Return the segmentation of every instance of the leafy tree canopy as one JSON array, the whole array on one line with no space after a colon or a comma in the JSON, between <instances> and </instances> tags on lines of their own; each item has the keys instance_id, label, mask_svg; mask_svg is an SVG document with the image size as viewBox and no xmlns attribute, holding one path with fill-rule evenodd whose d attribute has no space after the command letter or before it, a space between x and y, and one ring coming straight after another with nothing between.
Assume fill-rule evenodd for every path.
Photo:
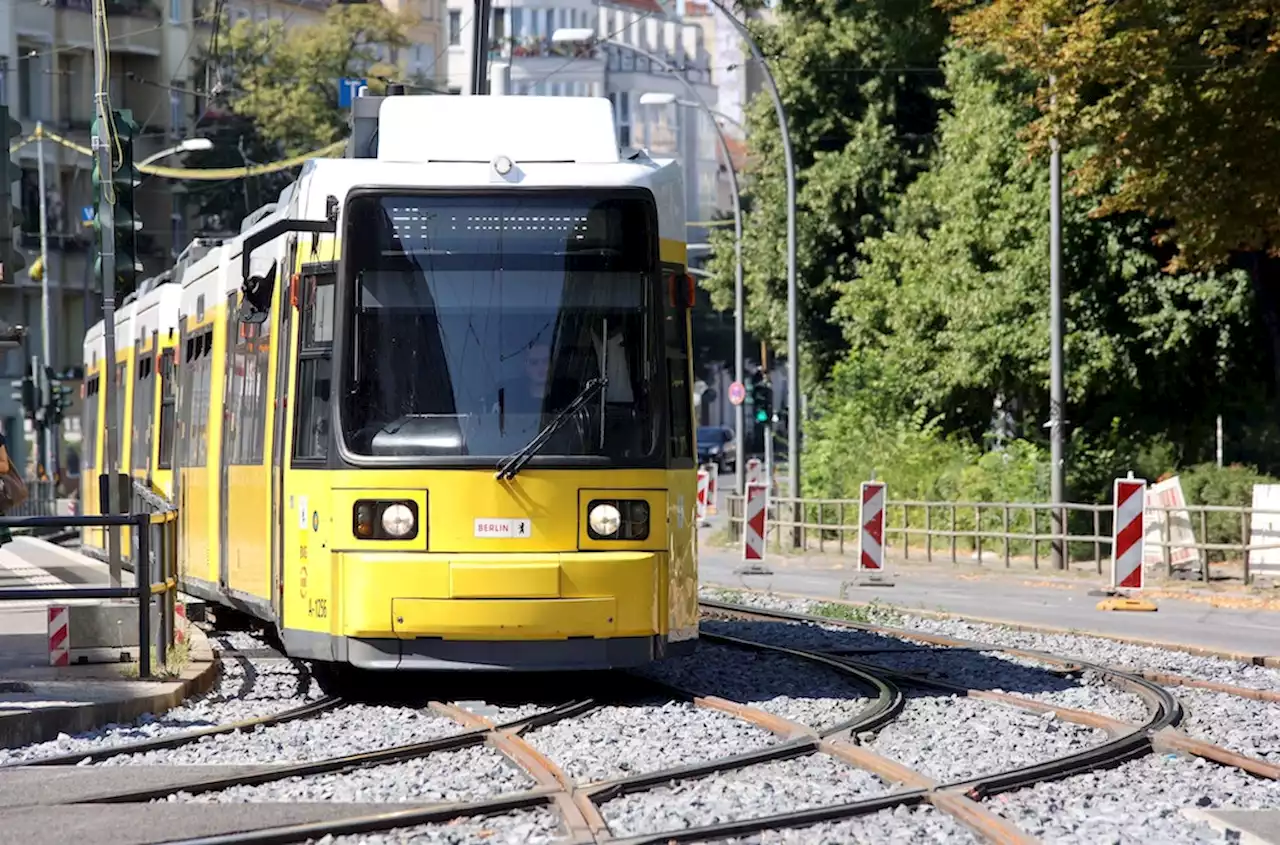
<instances>
[{"instance_id":1,"label":"leafy tree canopy","mask_svg":"<svg viewBox=\"0 0 1280 845\"><path fill-rule=\"evenodd\" d=\"M797 238L800 338L813 377L822 378L844 347L841 331L831 314L842 284L854 275L860 241L880 232L887 208L918 171L931 138L936 114L927 88L936 80L936 65L947 29L945 18L925 0L836 0L819 3L803 0L783 0L777 25L749 24L773 72L786 110L797 172ZM743 224L747 327L777 349L786 347L786 191L781 139L770 98L763 94L753 99L748 111L748 148L754 168L742 184L750 210ZM712 234L714 253L705 283L717 308L732 308L734 277L733 229L724 228Z\"/></svg>"},{"instance_id":2,"label":"leafy tree canopy","mask_svg":"<svg viewBox=\"0 0 1280 845\"><path fill-rule=\"evenodd\" d=\"M283 21L239 21L230 29L224 46L233 79L225 81L237 91L231 102L237 114L252 120L265 140L280 143L285 156L304 153L335 142L347 134L347 115L338 105L338 86L342 77L366 77L374 93L384 89L384 80L397 74L397 68L378 59L385 51L407 47L407 20L377 3L329 6L323 21L306 27L286 27Z\"/></svg>"},{"instance_id":3,"label":"leafy tree canopy","mask_svg":"<svg viewBox=\"0 0 1280 845\"><path fill-rule=\"evenodd\" d=\"M970 44L997 50L1011 67L1030 72L1036 81L1035 101L1042 113L1031 129L1034 142L1041 149L1055 132L1068 147L1090 146L1079 165L1080 190L1095 191L1118 182L1097 207L1099 213L1135 210L1174 223L1166 233L1182 249L1175 264L1212 265L1234 252L1280 249L1280 34L1280 17L1274 0L936 0L943 9L957 13L955 29Z\"/></svg>"}]
</instances>

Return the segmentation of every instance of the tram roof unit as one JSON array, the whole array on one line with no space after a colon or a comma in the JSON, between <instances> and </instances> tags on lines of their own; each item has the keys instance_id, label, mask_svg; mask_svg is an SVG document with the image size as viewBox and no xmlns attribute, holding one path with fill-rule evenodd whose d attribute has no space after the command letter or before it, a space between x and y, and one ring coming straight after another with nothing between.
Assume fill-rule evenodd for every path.
<instances>
[{"instance_id":1,"label":"tram roof unit","mask_svg":"<svg viewBox=\"0 0 1280 845\"><path fill-rule=\"evenodd\" d=\"M168 280L145 292L138 301L134 328L135 334L134 342L142 343L155 332L161 337L176 335L179 324L179 310L181 299L181 286Z\"/></svg>"}]
</instances>

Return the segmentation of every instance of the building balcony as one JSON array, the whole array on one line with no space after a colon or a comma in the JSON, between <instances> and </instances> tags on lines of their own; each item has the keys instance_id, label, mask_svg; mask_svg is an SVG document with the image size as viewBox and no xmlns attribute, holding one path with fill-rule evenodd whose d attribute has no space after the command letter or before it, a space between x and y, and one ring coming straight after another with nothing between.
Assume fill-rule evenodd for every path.
<instances>
[{"instance_id":1,"label":"building balcony","mask_svg":"<svg viewBox=\"0 0 1280 845\"><path fill-rule=\"evenodd\" d=\"M13 6L15 31L26 33L45 33L64 50L92 51L94 42L91 0L52 0L48 6L42 3L20 3ZM157 25L162 19L161 5L155 0L106 0L110 35L109 50L113 54L161 55L166 29Z\"/></svg>"},{"instance_id":2,"label":"building balcony","mask_svg":"<svg viewBox=\"0 0 1280 845\"><path fill-rule=\"evenodd\" d=\"M492 40L490 46L489 59L550 58L578 58L584 60L596 60L602 57L600 49L595 45L587 46L568 44L557 44L552 42L549 37L526 36Z\"/></svg>"}]
</instances>

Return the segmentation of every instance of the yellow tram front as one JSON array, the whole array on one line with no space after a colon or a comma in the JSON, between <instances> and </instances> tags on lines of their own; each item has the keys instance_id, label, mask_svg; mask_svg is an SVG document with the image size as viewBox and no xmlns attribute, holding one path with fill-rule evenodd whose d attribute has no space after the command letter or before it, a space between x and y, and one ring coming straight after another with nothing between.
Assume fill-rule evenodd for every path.
<instances>
[{"instance_id":1,"label":"yellow tram front","mask_svg":"<svg viewBox=\"0 0 1280 845\"><path fill-rule=\"evenodd\" d=\"M683 222L663 218L678 177L660 190L637 184L604 187L443 189L355 188L346 195L337 233L341 261L311 264L303 248L294 282L298 318L291 463L284 482L282 635L289 654L377 669L596 669L639 665L692 647L696 637L695 479L688 312L692 294L684 272Z\"/></svg>"}]
</instances>

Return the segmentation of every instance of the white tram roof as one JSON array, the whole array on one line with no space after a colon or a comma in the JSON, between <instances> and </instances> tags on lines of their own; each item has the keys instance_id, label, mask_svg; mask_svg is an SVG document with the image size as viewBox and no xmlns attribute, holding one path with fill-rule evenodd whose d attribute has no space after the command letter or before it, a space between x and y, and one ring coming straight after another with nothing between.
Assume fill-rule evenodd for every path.
<instances>
[{"instance_id":1,"label":"white tram roof","mask_svg":"<svg viewBox=\"0 0 1280 845\"><path fill-rule=\"evenodd\" d=\"M178 316L181 299L181 285L173 283L166 283L157 286L146 293L138 300L132 342L141 343L155 332L162 338L178 331Z\"/></svg>"},{"instance_id":2,"label":"white tram roof","mask_svg":"<svg viewBox=\"0 0 1280 845\"><path fill-rule=\"evenodd\" d=\"M255 211L237 236L210 250L182 272L181 316L215 308L243 286L240 257L245 236L283 219L325 220L327 197L339 198L338 232L342 231L342 199L355 187L379 187L387 190L425 188L491 188L505 183L512 188L569 188L642 187L651 190L657 204L660 237L685 242L684 189L680 165L672 159L652 159L642 152L619 153L615 138L612 104L605 98L404 96L386 98L380 105L378 158L313 159L304 164L298 180L283 191L276 202ZM286 238L257 247L250 262L252 273L265 273L275 259L279 279L291 271L284 266ZM504 156L514 164L509 175L499 175L493 161ZM424 128L439 126L445 131L433 132Z\"/></svg>"}]
</instances>

